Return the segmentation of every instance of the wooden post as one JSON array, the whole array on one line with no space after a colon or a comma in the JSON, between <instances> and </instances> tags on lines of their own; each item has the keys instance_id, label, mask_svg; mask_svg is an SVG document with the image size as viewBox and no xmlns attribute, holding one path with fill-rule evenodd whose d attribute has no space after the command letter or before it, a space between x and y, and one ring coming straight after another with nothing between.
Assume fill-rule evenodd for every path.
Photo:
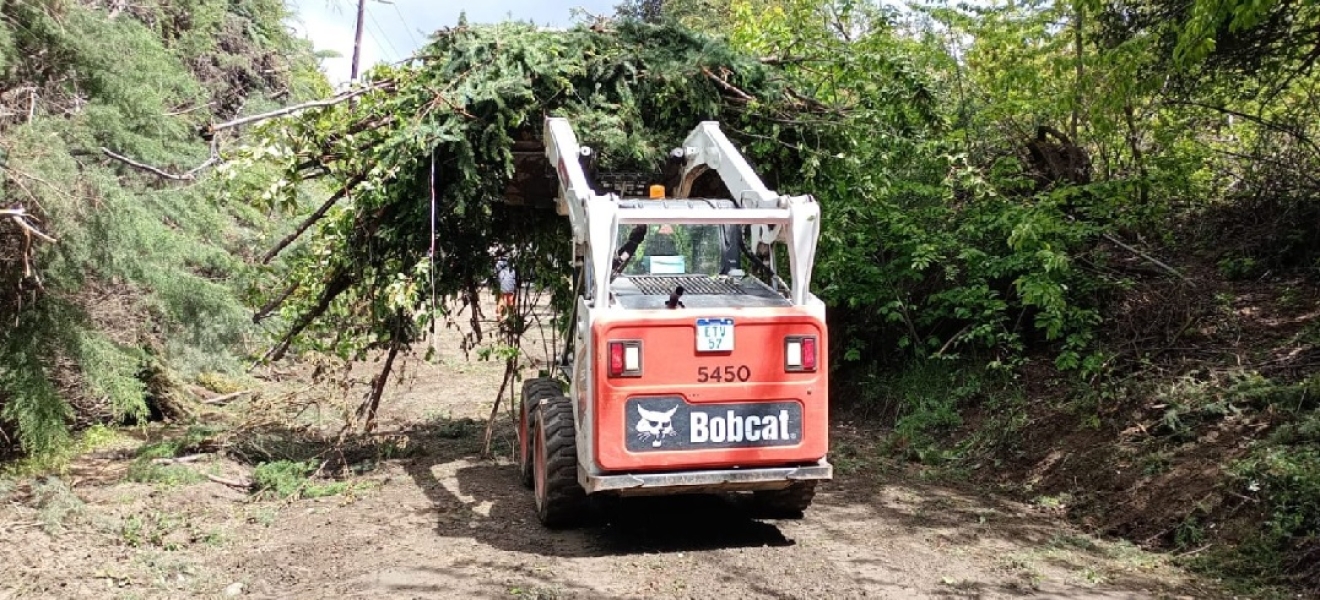
<instances>
[{"instance_id":1,"label":"wooden post","mask_svg":"<svg viewBox=\"0 0 1320 600\"><path fill-rule=\"evenodd\" d=\"M355 43L351 66L351 82L356 83L358 79L362 37L363 33L364 25L365 6L366 0L358 0L355 35Z\"/></svg>"}]
</instances>

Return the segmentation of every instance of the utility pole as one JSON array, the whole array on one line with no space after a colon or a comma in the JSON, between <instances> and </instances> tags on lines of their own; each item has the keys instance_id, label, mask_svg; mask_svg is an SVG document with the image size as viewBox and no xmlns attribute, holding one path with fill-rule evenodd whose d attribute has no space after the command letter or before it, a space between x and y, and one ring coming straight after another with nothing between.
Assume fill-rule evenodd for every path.
<instances>
[{"instance_id":1,"label":"utility pole","mask_svg":"<svg viewBox=\"0 0 1320 600\"><path fill-rule=\"evenodd\" d=\"M361 46L364 23L365 8L366 0L358 0L356 20L355 40L354 51L351 66L351 82L356 83L358 79Z\"/></svg>"}]
</instances>

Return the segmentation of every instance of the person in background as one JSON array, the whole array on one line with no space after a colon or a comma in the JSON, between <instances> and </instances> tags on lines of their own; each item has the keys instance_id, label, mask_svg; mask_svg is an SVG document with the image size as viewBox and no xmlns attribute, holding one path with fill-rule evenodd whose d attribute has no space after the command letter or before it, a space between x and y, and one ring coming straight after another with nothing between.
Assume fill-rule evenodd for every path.
<instances>
[{"instance_id":1,"label":"person in background","mask_svg":"<svg viewBox=\"0 0 1320 600\"><path fill-rule=\"evenodd\" d=\"M495 264L496 277L500 290L500 294L497 305L497 319L503 319L506 313L512 313L515 309L515 296L518 284L516 272L508 258L500 257Z\"/></svg>"}]
</instances>

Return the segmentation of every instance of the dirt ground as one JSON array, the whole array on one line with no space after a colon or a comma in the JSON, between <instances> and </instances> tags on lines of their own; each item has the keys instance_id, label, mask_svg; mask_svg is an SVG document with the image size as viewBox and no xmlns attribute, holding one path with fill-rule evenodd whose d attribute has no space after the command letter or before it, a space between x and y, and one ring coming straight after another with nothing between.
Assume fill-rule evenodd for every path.
<instances>
[{"instance_id":1,"label":"dirt ground","mask_svg":"<svg viewBox=\"0 0 1320 600\"><path fill-rule=\"evenodd\" d=\"M653 498L625 502L607 524L564 533L545 530L536 521L530 492L520 486L511 459L513 432L505 413L495 434L493 459L480 457L484 426L503 373L502 362L463 359L453 331L444 334L435 363L410 358L404 383L391 387L383 403L375 456L342 494L310 499L276 500L201 477L135 483L126 477L144 433L136 432L76 460L61 477L0 481L0 598L787 598L1221 598L1213 587L1171 567L1167 557L1084 536L1041 507L1013 503L955 485L930 483L878 457L875 432L860 424L835 423L836 479L823 487L803 520L754 520L733 499L717 497ZM251 477L253 465L219 452L176 467L228 481ZM254 403L235 403L227 409L236 419L258 411ZM530 354L544 356L540 340L525 346ZM320 407L327 423L336 412L328 404Z\"/></svg>"}]
</instances>

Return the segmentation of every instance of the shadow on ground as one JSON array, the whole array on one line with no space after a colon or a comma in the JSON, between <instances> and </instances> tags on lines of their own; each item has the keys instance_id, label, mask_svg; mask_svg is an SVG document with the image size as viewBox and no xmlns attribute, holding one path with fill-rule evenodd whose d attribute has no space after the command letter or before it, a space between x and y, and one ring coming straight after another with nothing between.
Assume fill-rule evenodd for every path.
<instances>
[{"instance_id":1,"label":"shadow on ground","mask_svg":"<svg viewBox=\"0 0 1320 600\"><path fill-rule=\"evenodd\" d=\"M923 484L899 468L850 470L823 487L803 526L784 526L784 522L759 520L741 503L727 497L707 495L624 499L601 513L603 523L573 530L551 532L536 520L532 492L519 484L517 470L509 461L480 458L483 422L436 418L389 437L389 452L377 450L374 461L398 464L430 503L418 512L440 538L467 539L498 550L550 558L605 557L770 547L795 547L800 543L784 531L811 538L810 551L845 548L849 554L830 558L839 576L871 590L912 590L898 587L904 573L915 571L943 572L944 563L965 565L968 555L991 565L972 580L952 577L939 589L925 591L927 597L970 598L1039 595L1055 598L1102 598L1153 597L1165 593L1203 598L1222 597L1214 590L1167 584L1161 574L1139 563L1147 558L1135 549L1097 543L1020 504L959 486ZM411 571L399 591L425 591L432 577ZM513 433L507 425L496 431L496 455L509 456ZM358 440L350 445L359 456L369 444ZM1051 573L1047 587L1038 587L1041 572Z\"/></svg>"},{"instance_id":2,"label":"shadow on ground","mask_svg":"<svg viewBox=\"0 0 1320 600\"><path fill-rule=\"evenodd\" d=\"M753 519L748 511L733 499L715 495L693 495L623 499L595 508L596 519L588 526L563 532L544 529L536 519L532 492L519 484L516 466L478 458L478 448L433 435L426 428L413 434L425 450L403 462L404 469L437 508L436 534L447 537L470 537L496 548L554 557L585 557L639 553L678 552L746 547L787 546L794 544L775 525ZM454 512L467 512L471 520L455 528ZM440 479L450 468L457 490ZM453 430L451 425L440 423L440 431Z\"/></svg>"}]
</instances>

